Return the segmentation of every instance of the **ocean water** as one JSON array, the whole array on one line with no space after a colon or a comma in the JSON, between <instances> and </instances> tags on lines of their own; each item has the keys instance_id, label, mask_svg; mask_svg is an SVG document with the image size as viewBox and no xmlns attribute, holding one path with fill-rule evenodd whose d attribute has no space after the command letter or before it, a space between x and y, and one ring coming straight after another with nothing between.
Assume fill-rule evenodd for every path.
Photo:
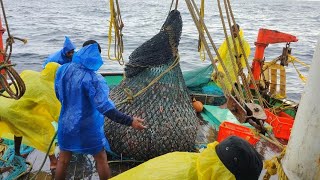
<instances>
[{"instance_id":1,"label":"ocean water","mask_svg":"<svg viewBox=\"0 0 320 180\"><path fill-rule=\"evenodd\" d=\"M109 11L109 1L103 0L33 0L3 0L11 33L14 36L28 39L28 43L24 45L17 40L13 47L12 62L17 64L16 69L20 72L26 69L41 71L41 65L49 54L61 49L65 35L69 36L79 49L84 41L91 39L98 41L102 48L102 55L104 59L104 64L100 70L102 72L122 71L123 67L116 62L107 59L107 47L110 9ZM259 28L272 29L298 36L299 42L291 43L292 55L310 65L316 43L319 38L320 16L320 1L296 0L231 0L233 11L237 22L243 30L245 37L251 46L251 55L249 59L250 65L255 51L254 44ZM121 13L124 24L123 32L124 46L124 58L127 62L129 56L132 51L159 31L169 11L171 0L120 0ZM178 7L181 13L183 21L183 30L179 48L182 70L190 70L210 63L208 59L202 62L197 51L198 33L189 13L185 2L181 0ZM223 32L216 1L206 1L205 21L215 43L219 46L224 39ZM303 90L303 84L299 78L293 66L289 65L287 69L287 91L289 98L298 101ZM267 61L275 58L280 55L285 44L272 44L266 49L265 56ZM298 66L299 70L306 76L308 69Z\"/></svg>"}]
</instances>

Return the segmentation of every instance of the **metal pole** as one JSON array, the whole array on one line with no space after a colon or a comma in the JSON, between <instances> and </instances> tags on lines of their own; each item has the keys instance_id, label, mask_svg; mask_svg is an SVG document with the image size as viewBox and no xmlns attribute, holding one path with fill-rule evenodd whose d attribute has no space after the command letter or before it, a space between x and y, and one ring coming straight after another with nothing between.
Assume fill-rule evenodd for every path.
<instances>
[{"instance_id":1,"label":"metal pole","mask_svg":"<svg viewBox=\"0 0 320 180\"><path fill-rule=\"evenodd\" d=\"M320 126L320 108L319 104L320 100L320 96L316 94L320 93L320 87L319 83L320 77L320 73L319 69L320 65L320 37L318 41L313 58L312 64L310 69L307 83L305 87L296 117L287 148L286 153L283 159L282 164L284 170L286 174L289 179L297 179L320 180L320 132L319 134Z\"/></svg>"}]
</instances>

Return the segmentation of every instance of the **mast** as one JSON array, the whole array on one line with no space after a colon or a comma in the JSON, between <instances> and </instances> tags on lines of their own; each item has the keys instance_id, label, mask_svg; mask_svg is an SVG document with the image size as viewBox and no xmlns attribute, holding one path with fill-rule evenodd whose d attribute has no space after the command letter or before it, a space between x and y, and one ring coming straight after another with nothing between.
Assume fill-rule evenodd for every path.
<instances>
[{"instance_id":1,"label":"mast","mask_svg":"<svg viewBox=\"0 0 320 180\"><path fill-rule=\"evenodd\" d=\"M287 148L286 153L282 162L283 168L285 172L289 179L308 179L313 180L320 179L320 132L319 134L320 126L320 108L319 104L320 100L320 96L318 94L320 91L320 84L319 86L320 74L319 68L320 66L320 39L319 37L315 51L309 74L308 80L303 93L298 110Z\"/></svg>"}]
</instances>

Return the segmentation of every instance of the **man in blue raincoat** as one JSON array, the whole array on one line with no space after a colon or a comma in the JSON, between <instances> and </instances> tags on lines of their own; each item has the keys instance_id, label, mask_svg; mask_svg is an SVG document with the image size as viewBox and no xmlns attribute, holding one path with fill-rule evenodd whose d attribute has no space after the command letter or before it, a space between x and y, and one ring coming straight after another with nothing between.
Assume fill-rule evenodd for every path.
<instances>
[{"instance_id":1,"label":"man in blue raincoat","mask_svg":"<svg viewBox=\"0 0 320 180\"><path fill-rule=\"evenodd\" d=\"M103 63L100 53L98 49L98 44L94 43L86 46L79 50L74 56L72 62L61 66L57 72L55 82L55 87L56 95L61 103L62 107L58 124L58 140L60 152L55 179L65 179L67 167L73 152L89 154L93 155L97 165L97 169L100 179L106 179L110 177L110 172L104 147L108 142L105 136L103 127L104 123L104 116L118 123L129 126L139 130L146 128L143 124L143 119L135 117L131 117L122 113L116 109L114 104L109 98L109 89L103 77L95 72L100 68Z\"/></svg>"},{"instance_id":2,"label":"man in blue raincoat","mask_svg":"<svg viewBox=\"0 0 320 180\"><path fill-rule=\"evenodd\" d=\"M70 37L65 36L65 40L63 48L55 53L50 55L45 61L43 65L43 69L45 67L47 63L51 62L55 62L62 65L66 63L67 63L71 62L73 54L74 54L74 50L76 47L73 42L68 38Z\"/></svg>"}]
</instances>

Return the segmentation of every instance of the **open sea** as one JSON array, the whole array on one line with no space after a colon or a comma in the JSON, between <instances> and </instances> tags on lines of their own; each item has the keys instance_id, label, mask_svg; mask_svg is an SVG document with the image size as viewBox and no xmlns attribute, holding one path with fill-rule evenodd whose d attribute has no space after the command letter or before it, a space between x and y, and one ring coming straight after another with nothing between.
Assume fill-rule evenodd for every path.
<instances>
[{"instance_id":1,"label":"open sea","mask_svg":"<svg viewBox=\"0 0 320 180\"><path fill-rule=\"evenodd\" d=\"M104 59L104 64L100 70L102 72L117 72L122 71L123 67L114 62L107 59L107 48L110 10L109 9L109 1L101 0L3 0L11 34L17 37L29 39L25 45L17 40L13 47L12 62L17 64L16 69L20 72L26 69L40 71L42 63L48 55L61 49L64 41L64 36L69 36L79 49L86 40L93 39L99 42L102 48L102 55ZM245 37L251 46L250 65L256 48L254 46L259 28L273 29L295 35L300 40L295 43L291 43L292 55L309 65L312 60L314 49L319 38L320 18L320 1L311 0L230 0L236 20L243 30ZM124 58L126 62L132 51L159 31L169 11L171 0L119 0L123 22ZM182 70L189 70L210 64L209 60L202 62L197 51L198 33L184 1L180 0L178 8L183 18L183 30L179 48ZM205 22L217 46L223 42L224 37L218 9L217 1L205 1ZM289 99L299 101L304 86L291 63L287 69L287 91ZM265 54L266 60L272 60L280 55L285 44L268 45ZM298 66L303 75L307 75L308 69Z\"/></svg>"}]
</instances>

